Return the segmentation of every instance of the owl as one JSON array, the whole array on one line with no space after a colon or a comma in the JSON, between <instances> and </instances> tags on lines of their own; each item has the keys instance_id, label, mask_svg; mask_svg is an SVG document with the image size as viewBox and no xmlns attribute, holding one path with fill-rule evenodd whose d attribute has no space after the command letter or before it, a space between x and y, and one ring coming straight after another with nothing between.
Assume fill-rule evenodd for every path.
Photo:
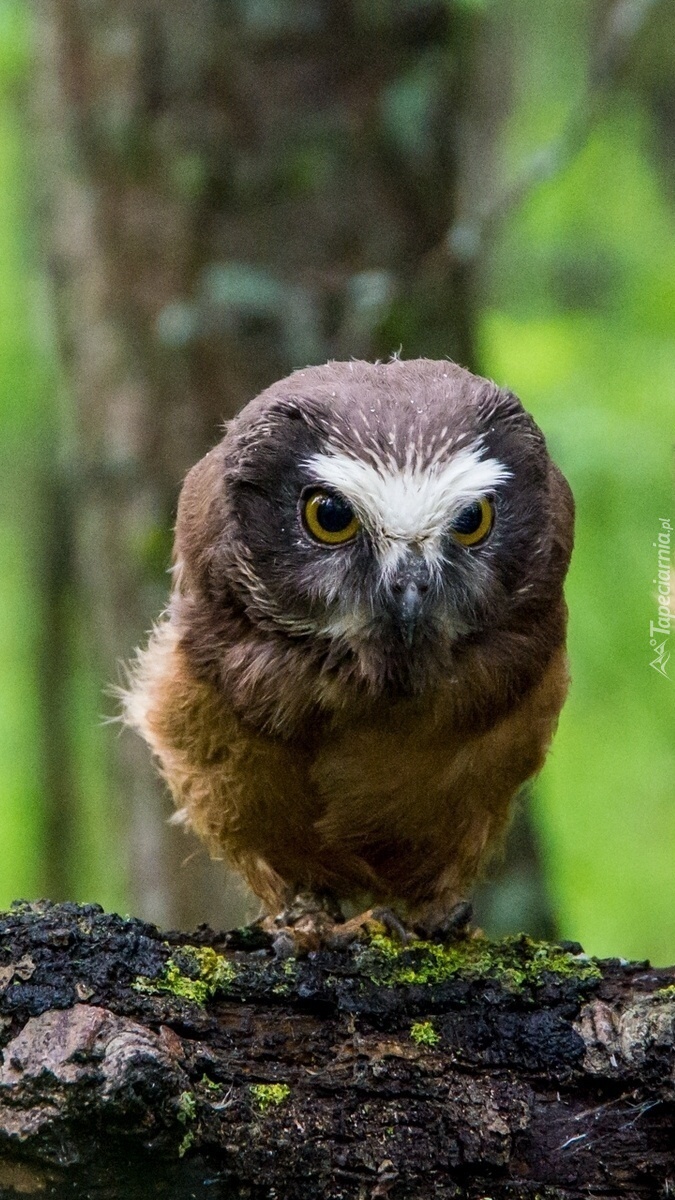
<instances>
[{"instance_id":1,"label":"owl","mask_svg":"<svg viewBox=\"0 0 675 1200\"><path fill-rule=\"evenodd\" d=\"M171 601L132 669L125 705L126 720L142 734L156 757L184 822L241 872L269 915L290 924L308 912L331 913L331 922L375 903L425 937L447 928L485 860L504 833L513 796L542 766L568 686L563 585L573 544L573 501L569 486L547 453L544 436L515 395L449 361L334 362L297 371L253 399L227 426L224 438L187 475L178 506Z\"/></svg>"}]
</instances>

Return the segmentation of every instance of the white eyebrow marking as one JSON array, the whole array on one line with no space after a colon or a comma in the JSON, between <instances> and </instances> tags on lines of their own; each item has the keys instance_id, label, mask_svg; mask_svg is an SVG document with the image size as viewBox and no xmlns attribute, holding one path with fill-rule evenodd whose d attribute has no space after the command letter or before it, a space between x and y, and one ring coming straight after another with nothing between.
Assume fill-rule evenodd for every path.
<instances>
[{"instance_id":1,"label":"white eyebrow marking","mask_svg":"<svg viewBox=\"0 0 675 1200\"><path fill-rule=\"evenodd\" d=\"M437 456L424 466L408 454L404 465L397 464L389 454L384 461L370 451L372 463L339 450L315 454L305 464L316 482L336 489L348 499L365 526L374 537L386 566L394 565L409 543L418 544L428 558L437 558L442 536L452 516L468 503L478 499L512 474L498 459L483 456L483 447L478 443L457 450L446 462L440 463Z\"/></svg>"}]
</instances>

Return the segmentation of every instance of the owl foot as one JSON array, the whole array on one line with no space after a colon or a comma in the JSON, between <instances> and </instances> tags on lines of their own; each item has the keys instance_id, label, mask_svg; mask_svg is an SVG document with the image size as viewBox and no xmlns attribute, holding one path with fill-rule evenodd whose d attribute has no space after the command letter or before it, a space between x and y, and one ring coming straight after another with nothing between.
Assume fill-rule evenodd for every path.
<instances>
[{"instance_id":1,"label":"owl foot","mask_svg":"<svg viewBox=\"0 0 675 1200\"><path fill-rule=\"evenodd\" d=\"M383 928L389 936L406 946L415 935L411 930L407 929L398 916L389 908L377 907L368 910L349 920L335 924L326 943L329 948L337 949L374 934L380 934Z\"/></svg>"},{"instance_id":2,"label":"owl foot","mask_svg":"<svg viewBox=\"0 0 675 1200\"><path fill-rule=\"evenodd\" d=\"M335 926L344 923L338 903L330 893L303 892L296 894L291 903L276 916L264 918L263 926L272 936L272 947L277 957L301 956L328 944Z\"/></svg>"},{"instance_id":3,"label":"owl foot","mask_svg":"<svg viewBox=\"0 0 675 1200\"><path fill-rule=\"evenodd\" d=\"M390 908L382 907L370 909L352 920L336 926L332 935L335 944L344 944L362 935L380 932L382 926L390 937L405 946L417 940L421 940L446 943L465 939L476 933L469 928L473 912L471 901L460 901L448 911L441 913L436 909L422 920L406 923Z\"/></svg>"},{"instance_id":4,"label":"owl foot","mask_svg":"<svg viewBox=\"0 0 675 1200\"><path fill-rule=\"evenodd\" d=\"M244 928L231 931L226 935L226 944L230 949L249 950L272 949L278 958L301 957L320 948L338 950L382 931L404 946L417 939L440 942L451 942L465 939L476 932L469 929L473 908L468 901L457 902L448 912L439 913L438 907L413 924L406 924L388 907L375 907L345 921L335 897L328 893L317 894L306 892L297 894L289 905L276 916L267 916Z\"/></svg>"},{"instance_id":5,"label":"owl foot","mask_svg":"<svg viewBox=\"0 0 675 1200\"><path fill-rule=\"evenodd\" d=\"M334 923L343 921L342 914L336 900L328 893L317 894L306 892L296 894L292 901L275 916L269 915L260 917L247 926L229 931L225 936L225 944L228 949L254 951L273 949L280 958L318 947L322 940L320 935L324 928L331 928Z\"/></svg>"},{"instance_id":6,"label":"owl foot","mask_svg":"<svg viewBox=\"0 0 675 1200\"><path fill-rule=\"evenodd\" d=\"M375 907L345 921L336 898L330 893L303 892L298 894L278 915L265 917L259 924L260 931L269 938L268 943L278 958L300 957L322 948L336 950L347 946L359 939L384 931L403 946L418 938L430 941L447 942L461 940L469 936L469 927L472 915L472 904L467 901L459 901L448 911L440 911L436 906L413 924L407 924L389 907Z\"/></svg>"},{"instance_id":7,"label":"owl foot","mask_svg":"<svg viewBox=\"0 0 675 1200\"><path fill-rule=\"evenodd\" d=\"M335 898L329 894L302 893L295 896L290 905L275 917L266 917L262 923L263 929L272 936L272 947L277 957L301 956L319 948L340 949L365 936L384 930L404 946L415 936L389 908L369 909L355 917L345 921Z\"/></svg>"}]
</instances>

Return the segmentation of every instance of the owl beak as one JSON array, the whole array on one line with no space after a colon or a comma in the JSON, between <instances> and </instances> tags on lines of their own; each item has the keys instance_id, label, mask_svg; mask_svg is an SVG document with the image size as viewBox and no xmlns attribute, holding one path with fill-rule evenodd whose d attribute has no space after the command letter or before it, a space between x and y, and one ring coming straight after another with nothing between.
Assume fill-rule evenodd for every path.
<instances>
[{"instance_id":1,"label":"owl beak","mask_svg":"<svg viewBox=\"0 0 675 1200\"><path fill-rule=\"evenodd\" d=\"M429 588L429 574L425 564L421 561L412 568L404 569L393 581L391 587L395 618L407 648L412 646L422 611L426 594Z\"/></svg>"},{"instance_id":2,"label":"owl beak","mask_svg":"<svg viewBox=\"0 0 675 1200\"><path fill-rule=\"evenodd\" d=\"M419 584L414 581L409 581L398 599L397 605L399 622L404 641L408 649L412 646L423 603L423 592Z\"/></svg>"}]
</instances>

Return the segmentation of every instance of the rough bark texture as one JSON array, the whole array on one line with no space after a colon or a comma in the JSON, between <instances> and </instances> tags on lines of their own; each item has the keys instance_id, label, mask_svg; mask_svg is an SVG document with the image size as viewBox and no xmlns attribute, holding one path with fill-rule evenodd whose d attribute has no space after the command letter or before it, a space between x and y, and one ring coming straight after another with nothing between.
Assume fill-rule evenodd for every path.
<instances>
[{"instance_id":1,"label":"rough bark texture","mask_svg":"<svg viewBox=\"0 0 675 1200\"><path fill-rule=\"evenodd\" d=\"M281 962L240 934L161 935L153 926L104 914L99 907L19 905L0 919L0 1196L24 1195L110 1197L283 1197L287 1200L455 1197L666 1197L675 1186L675 970L611 960L594 964L574 946L563 948L516 939L494 944L477 938L447 949L419 943L402 951L380 936L344 949Z\"/></svg>"}]
</instances>

